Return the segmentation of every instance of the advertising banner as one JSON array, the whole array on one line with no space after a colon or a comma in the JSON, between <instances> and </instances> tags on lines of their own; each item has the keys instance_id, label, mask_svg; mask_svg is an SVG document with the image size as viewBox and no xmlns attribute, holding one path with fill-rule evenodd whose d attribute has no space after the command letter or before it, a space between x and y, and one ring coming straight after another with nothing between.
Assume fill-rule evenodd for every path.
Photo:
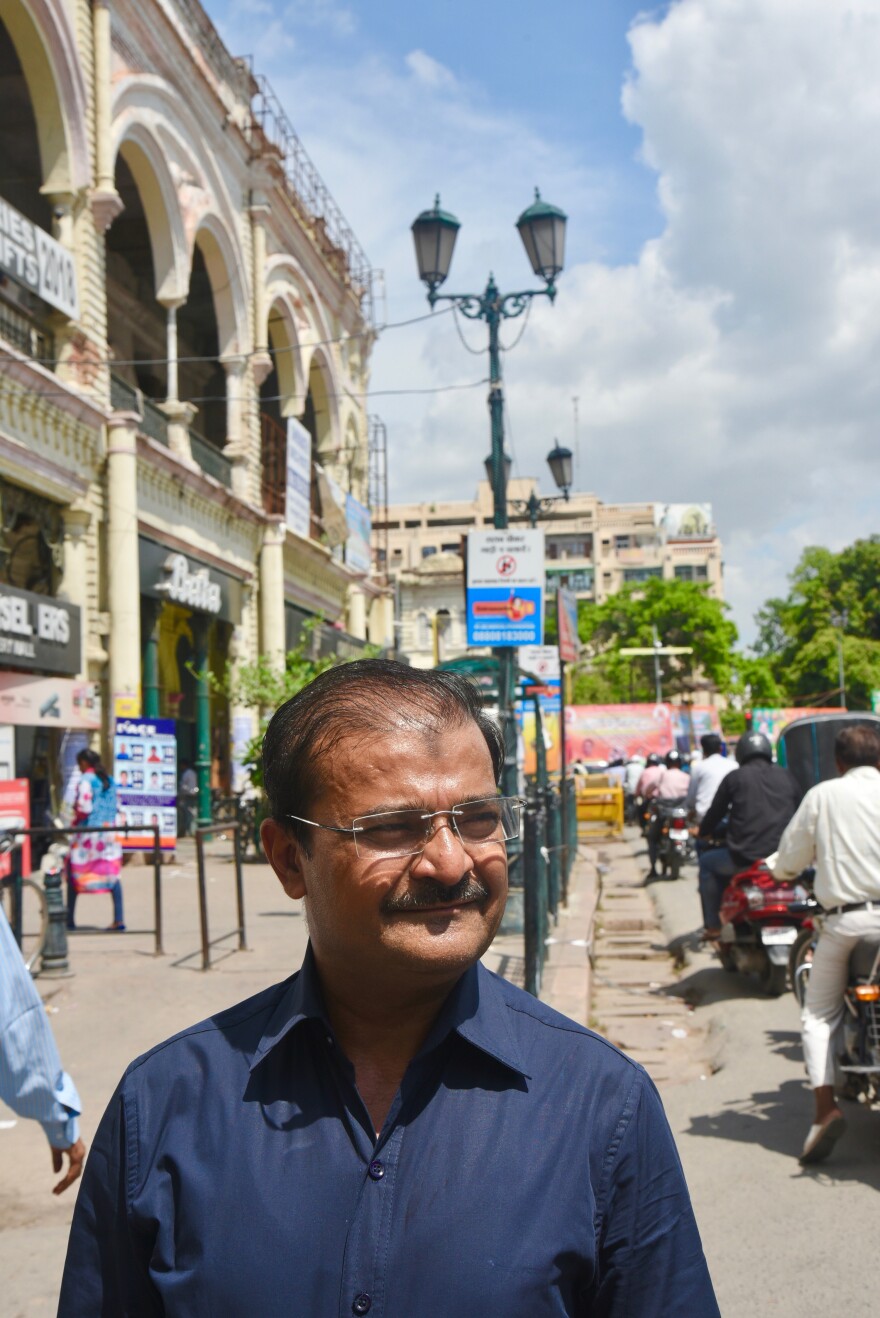
<instances>
[{"instance_id":1,"label":"advertising banner","mask_svg":"<svg viewBox=\"0 0 880 1318\"><path fill-rule=\"evenodd\" d=\"M30 827L30 784L28 779L7 779L0 782L0 833ZM29 837L23 840L21 851L21 874L26 877L31 871L31 841ZM8 853L0 856L0 877L7 877L12 871L12 856Z\"/></svg>"},{"instance_id":2,"label":"advertising banner","mask_svg":"<svg viewBox=\"0 0 880 1318\"><path fill-rule=\"evenodd\" d=\"M703 705L690 705L682 706L674 705L673 711L676 748L683 754L693 750L699 750L701 737L710 733L722 735L719 713L713 706Z\"/></svg>"},{"instance_id":3,"label":"advertising banner","mask_svg":"<svg viewBox=\"0 0 880 1318\"><path fill-rule=\"evenodd\" d=\"M713 533L712 505L707 503L699 504L654 504L654 524L665 532L669 539L709 538Z\"/></svg>"},{"instance_id":4,"label":"advertising banner","mask_svg":"<svg viewBox=\"0 0 880 1318\"><path fill-rule=\"evenodd\" d=\"M371 565L371 516L368 508L349 493L346 497L345 506L348 534L345 551L345 562L348 567L359 572L368 573Z\"/></svg>"},{"instance_id":5,"label":"advertising banner","mask_svg":"<svg viewBox=\"0 0 880 1318\"><path fill-rule=\"evenodd\" d=\"M543 644L544 533L540 531L487 530L468 532L467 613L467 642L469 646L516 647Z\"/></svg>"},{"instance_id":6,"label":"advertising banner","mask_svg":"<svg viewBox=\"0 0 880 1318\"><path fill-rule=\"evenodd\" d=\"M840 706L816 708L811 707L789 708L755 708L748 712L749 730L765 734L774 746L779 734L786 725L796 719L824 714L839 714L843 712Z\"/></svg>"},{"instance_id":7,"label":"advertising banner","mask_svg":"<svg viewBox=\"0 0 880 1318\"><path fill-rule=\"evenodd\" d=\"M570 589L558 588L556 593L557 601L557 626L559 657L565 663L576 662L579 652L578 612L576 593Z\"/></svg>"},{"instance_id":8,"label":"advertising banner","mask_svg":"<svg viewBox=\"0 0 880 1318\"><path fill-rule=\"evenodd\" d=\"M32 677L24 674L0 671L0 722L21 726L34 726L93 730L100 729L102 705L99 684L76 681L68 678Z\"/></svg>"},{"instance_id":9,"label":"advertising banner","mask_svg":"<svg viewBox=\"0 0 880 1318\"><path fill-rule=\"evenodd\" d=\"M561 764L560 747L560 703L558 695L554 704L541 698L542 727L548 773L559 772ZM536 723L533 702L530 700L517 702L516 710L517 722L521 733L523 745L523 758L522 771L527 776L533 776L537 771L536 734Z\"/></svg>"},{"instance_id":10,"label":"advertising banner","mask_svg":"<svg viewBox=\"0 0 880 1318\"><path fill-rule=\"evenodd\" d=\"M565 713L566 758L569 763L576 761L609 763L612 759L626 759L633 755L666 754L675 747L675 727L672 707L665 704L623 704L568 706Z\"/></svg>"},{"instance_id":11,"label":"advertising banner","mask_svg":"<svg viewBox=\"0 0 880 1318\"><path fill-rule=\"evenodd\" d=\"M311 434L301 423L293 418L287 418L285 524L295 533L308 538L310 533L311 488Z\"/></svg>"},{"instance_id":12,"label":"advertising banner","mask_svg":"<svg viewBox=\"0 0 880 1318\"><path fill-rule=\"evenodd\" d=\"M117 785L120 821L133 826L159 824L162 849L175 849L177 830L177 746L174 720L137 718L116 720L113 743L114 759L113 776ZM152 832L140 834L133 832L122 836L122 847L132 850L151 849L153 844Z\"/></svg>"},{"instance_id":13,"label":"advertising banner","mask_svg":"<svg viewBox=\"0 0 880 1318\"><path fill-rule=\"evenodd\" d=\"M79 308L74 258L72 254L48 233L34 224L4 200L0 198L0 267L17 282L30 289L51 306L56 308L72 319L79 319Z\"/></svg>"}]
</instances>

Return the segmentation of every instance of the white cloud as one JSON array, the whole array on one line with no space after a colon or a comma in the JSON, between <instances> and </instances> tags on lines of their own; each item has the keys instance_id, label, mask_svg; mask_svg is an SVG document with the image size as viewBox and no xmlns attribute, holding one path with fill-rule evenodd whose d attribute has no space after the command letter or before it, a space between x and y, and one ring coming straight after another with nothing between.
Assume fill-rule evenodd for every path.
<instances>
[{"instance_id":1,"label":"white cloud","mask_svg":"<svg viewBox=\"0 0 880 1318\"><path fill-rule=\"evenodd\" d=\"M520 114L499 111L425 51L412 51L402 65L359 51L348 65L316 64L273 79L307 146L376 264L386 268L389 320L417 314L426 307L415 274L408 223L437 192L463 222L449 288L473 292L493 269L505 290L532 283L512 224L534 184L570 214L570 240L580 259L560 277L557 305L536 302L521 345L503 359L508 409L519 472L542 474L552 438L571 439L572 395L581 401L581 484L609 500L712 501L725 545L727 592L744 633L751 634L750 615L769 593L778 593L803 546L818 541L837 547L880 527L876 431L880 407L880 172L876 165L880 130L880 7L877 0L798 0L680 0L661 14L641 19L631 32L632 69L621 96L624 113L643 132L642 158L655 173L666 227L629 266L605 265L598 237L619 194L614 176L588 171L575 147L549 142ZM373 406L388 422L394 496L467 495L478 479L489 436L485 392L481 389L401 400L377 397ZM485 358L466 354L449 316L431 325L387 333L374 350L375 389L476 380L487 374ZM485 345L485 327L464 324L469 343ZM506 327L507 342L522 322Z\"/></svg>"}]
</instances>

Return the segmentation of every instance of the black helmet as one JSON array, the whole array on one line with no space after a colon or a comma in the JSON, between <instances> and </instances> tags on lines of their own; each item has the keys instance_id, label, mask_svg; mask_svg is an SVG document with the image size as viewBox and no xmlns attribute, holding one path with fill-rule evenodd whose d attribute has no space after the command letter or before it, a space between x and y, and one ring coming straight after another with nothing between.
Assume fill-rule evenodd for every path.
<instances>
[{"instance_id":1,"label":"black helmet","mask_svg":"<svg viewBox=\"0 0 880 1318\"><path fill-rule=\"evenodd\" d=\"M655 753L650 753L647 758L647 767L653 767L661 764L661 757Z\"/></svg>"},{"instance_id":2,"label":"black helmet","mask_svg":"<svg viewBox=\"0 0 880 1318\"><path fill-rule=\"evenodd\" d=\"M738 764L742 765L753 758L762 757L771 762L773 757L771 744L769 740L764 734L757 732L749 732L742 735L738 740L736 745L735 754Z\"/></svg>"},{"instance_id":3,"label":"black helmet","mask_svg":"<svg viewBox=\"0 0 880 1318\"><path fill-rule=\"evenodd\" d=\"M680 753L676 750L671 750L665 757L665 764L667 768L675 768L680 767L682 760Z\"/></svg>"}]
</instances>

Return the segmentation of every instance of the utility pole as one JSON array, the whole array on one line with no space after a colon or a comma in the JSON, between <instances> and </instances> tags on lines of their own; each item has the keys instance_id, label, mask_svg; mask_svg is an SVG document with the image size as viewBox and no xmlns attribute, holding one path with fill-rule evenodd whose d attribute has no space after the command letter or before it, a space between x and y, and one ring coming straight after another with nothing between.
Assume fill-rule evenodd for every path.
<instances>
[{"instance_id":1,"label":"utility pole","mask_svg":"<svg viewBox=\"0 0 880 1318\"><path fill-rule=\"evenodd\" d=\"M661 645L657 627L652 626L653 645L649 647L633 647L621 648L618 653L623 656L652 656L654 661L655 691L655 703L662 704L662 690L660 656L691 655L694 647L666 646Z\"/></svg>"}]
</instances>

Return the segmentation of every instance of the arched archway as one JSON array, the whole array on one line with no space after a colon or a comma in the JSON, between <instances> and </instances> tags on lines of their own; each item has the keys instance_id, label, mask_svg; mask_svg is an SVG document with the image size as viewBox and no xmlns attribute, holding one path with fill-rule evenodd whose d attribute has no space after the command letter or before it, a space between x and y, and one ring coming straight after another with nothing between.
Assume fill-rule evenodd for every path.
<instances>
[{"instance_id":1,"label":"arched archway","mask_svg":"<svg viewBox=\"0 0 880 1318\"><path fill-rule=\"evenodd\" d=\"M4 68L8 68L6 57L11 46L31 104L37 145L33 163L39 171L41 191L46 195L75 193L87 186L90 178L89 152L86 131L86 93L75 40L65 6L58 0L33 0L27 5L16 0L3 5L0 26L0 49L4 49ZM11 84L2 85L3 129L7 134L13 126ZM11 139L2 146L17 146L16 155L22 148ZM50 227L25 211L40 227ZM0 157L6 165L10 158L5 149ZM7 192L7 199L17 204Z\"/></svg>"}]
</instances>

